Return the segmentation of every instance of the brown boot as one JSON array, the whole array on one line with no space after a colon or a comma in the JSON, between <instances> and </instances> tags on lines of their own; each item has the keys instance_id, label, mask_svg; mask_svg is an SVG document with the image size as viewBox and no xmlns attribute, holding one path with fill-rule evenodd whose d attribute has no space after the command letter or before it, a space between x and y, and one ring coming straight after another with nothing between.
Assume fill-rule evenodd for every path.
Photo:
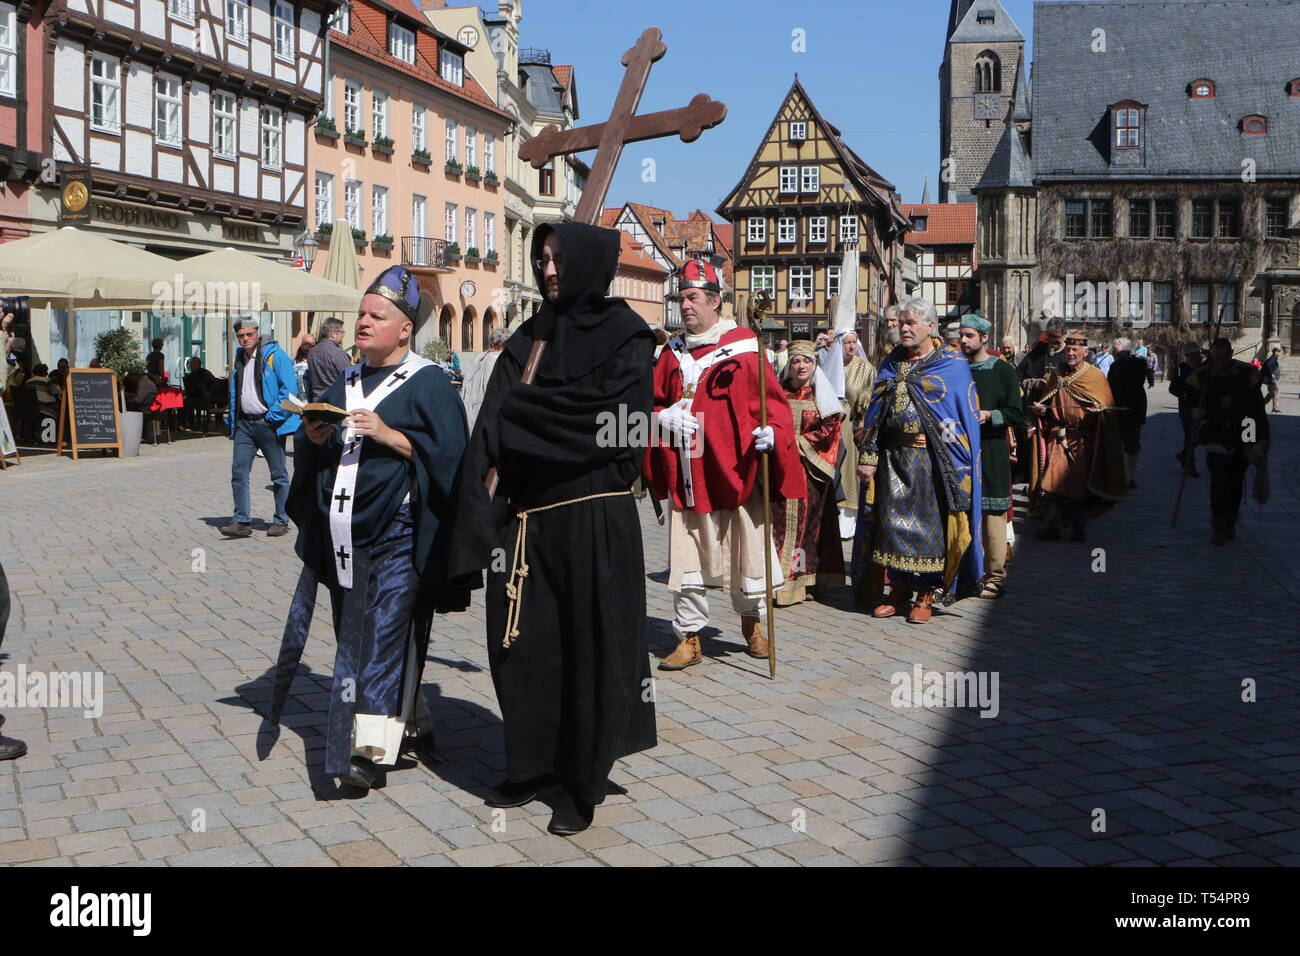
<instances>
[{"instance_id":1,"label":"brown boot","mask_svg":"<svg viewBox=\"0 0 1300 956\"><path fill-rule=\"evenodd\" d=\"M701 662L702 656L698 633L692 632L684 635L676 649L668 656L662 660L658 666L662 670L680 670Z\"/></svg>"},{"instance_id":2,"label":"brown boot","mask_svg":"<svg viewBox=\"0 0 1300 956\"><path fill-rule=\"evenodd\" d=\"M746 640L748 655L754 658L765 659L769 657L769 643L763 632L761 621L758 617L742 616L741 620L742 626L742 633Z\"/></svg>"},{"instance_id":3,"label":"brown boot","mask_svg":"<svg viewBox=\"0 0 1300 956\"><path fill-rule=\"evenodd\" d=\"M906 619L908 623L924 624L929 622L931 618L934 593L934 588L922 588L918 594L915 603L907 615Z\"/></svg>"},{"instance_id":4,"label":"brown boot","mask_svg":"<svg viewBox=\"0 0 1300 956\"><path fill-rule=\"evenodd\" d=\"M903 612L911 603L913 592L912 579L910 575L903 579L891 581L888 595L884 599L871 613L874 618L887 618Z\"/></svg>"}]
</instances>

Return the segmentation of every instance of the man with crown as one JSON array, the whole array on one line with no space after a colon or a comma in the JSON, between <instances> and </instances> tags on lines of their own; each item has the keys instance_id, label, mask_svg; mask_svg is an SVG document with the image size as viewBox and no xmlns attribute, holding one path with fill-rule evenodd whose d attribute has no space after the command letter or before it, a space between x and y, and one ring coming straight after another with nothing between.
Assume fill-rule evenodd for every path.
<instances>
[{"instance_id":1,"label":"man with crown","mask_svg":"<svg viewBox=\"0 0 1300 956\"><path fill-rule=\"evenodd\" d=\"M720 316L722 285L716 262L693 257L679 271L680 304L685 331L664 348L654 369L654 425L645 471L655 499L671 499L669 587L674 597L674 631L680 645L658 665L664 670L679 670L701 662L700 632L709 624L708 590L728 587L750 657L767 658L770 649L762 625L766 615L765 549L771 552L774 571L780 567L770 529L764 530L759 455L771 454L772 498L803 499L807 495L790 410L784 390L771 367L759 361L762 344L754 332ZM768 426L759 425L759 388L766 388Z\"/></svg>"},{"instance_id":2,"label":"man with crown","mask_svg":"<svg viewBox=\"0 0 1300 956\"><path fill-rule=\"evenodd\" d=\"M356 325L356 343L365 360L346 368L319 398L319 404L347 411L341 421L326 408L307 407L295 444L295 470L288 511L299 530L296 550L304 565L285 628L274 689L272 720L278 722L313 616L318 581L329 589L337 644L327 723L325 772L364 790L374 785L380 767L392 767L408 734L422 758L432 760L432 728L419 686L434 611L465 609L469 588L449 583L446 566L461 463L467 445L467 418L447 374L412 350L412 337L429 311L413 274L396 265L379 275L362 298Z\"/></svg>"}]
</instances>

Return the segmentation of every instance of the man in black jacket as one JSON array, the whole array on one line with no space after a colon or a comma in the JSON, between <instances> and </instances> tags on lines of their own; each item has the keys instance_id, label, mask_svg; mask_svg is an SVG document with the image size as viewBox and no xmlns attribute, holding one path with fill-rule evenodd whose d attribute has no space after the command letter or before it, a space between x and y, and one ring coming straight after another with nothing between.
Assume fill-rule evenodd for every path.
<instances>
[{"instance_id":1,"label":"man in black jacket","mask_svg":"<svg viewBox=\"0 0 1300 956\"><path fill-rule=\"evenodd\" d=\"M1174 369L1168 392L1178 399L1178 412L1183 430L1183 446L1175 457L1186 466L1188 477L1199 477L1195 462L1195 448L1190 445L1195 425L1191 415L1192 410L1195 406L1186 384L1189 377L1200 367L1204 360L1204 353L1201 347L1195 343L1189 343L1184 349L1184 360ZM1191 461L1184 462L1185 452L1191 454Z\"/></svg>"},{"instance_id":2,"label":"man in black jacket","mask_svg":"<svg viewBox=\"0 0 1300 956\"><path fill-rule=\"evenodd\" d=\"M1118 338L1113 341L1112 357L1107 376L1116 406L1122 409L1119 414L1129 489L1138 488L1135 478L1137 461L1140 450L1141 431L1146 419L1147 407L1146 389L1154 387L1154 373L1145 358L1133 355L1129 338Z\"/></svg>"}]
</instances>

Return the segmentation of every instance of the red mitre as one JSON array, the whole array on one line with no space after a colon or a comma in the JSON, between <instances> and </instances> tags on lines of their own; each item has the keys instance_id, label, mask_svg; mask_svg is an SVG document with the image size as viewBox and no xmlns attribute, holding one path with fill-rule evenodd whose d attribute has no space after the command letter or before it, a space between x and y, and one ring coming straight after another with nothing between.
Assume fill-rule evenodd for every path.
<instances>
[{"instance_id":1,"label":"red mitre","mask_svg":"<svg viewBox=\"0 0 1300 956\"><path fill-rule=\"evenodd\" d=\"M708 260L699 257L686 260L679 272L679 288L683 290L690 288L695 288L716 294L721 294L721 283L717 267Z\"/></svg>"}]
</instances>

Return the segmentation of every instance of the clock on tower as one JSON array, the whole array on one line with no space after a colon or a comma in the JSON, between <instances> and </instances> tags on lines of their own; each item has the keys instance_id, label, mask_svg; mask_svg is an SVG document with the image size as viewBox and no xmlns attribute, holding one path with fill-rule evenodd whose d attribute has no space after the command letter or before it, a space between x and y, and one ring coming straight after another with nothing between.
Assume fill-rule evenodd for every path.
<instances>
[{"instance_id":1,"label":"clock on tower","mask_svg":"<svg viewBox=\"0 0 1300 956\"><path fill-rule=\"evenodd\" d=\"M997 93L980 93L975 96L975 120L996 120L1001 119L1001 95Z\"/></svg>"}]
</instances>

